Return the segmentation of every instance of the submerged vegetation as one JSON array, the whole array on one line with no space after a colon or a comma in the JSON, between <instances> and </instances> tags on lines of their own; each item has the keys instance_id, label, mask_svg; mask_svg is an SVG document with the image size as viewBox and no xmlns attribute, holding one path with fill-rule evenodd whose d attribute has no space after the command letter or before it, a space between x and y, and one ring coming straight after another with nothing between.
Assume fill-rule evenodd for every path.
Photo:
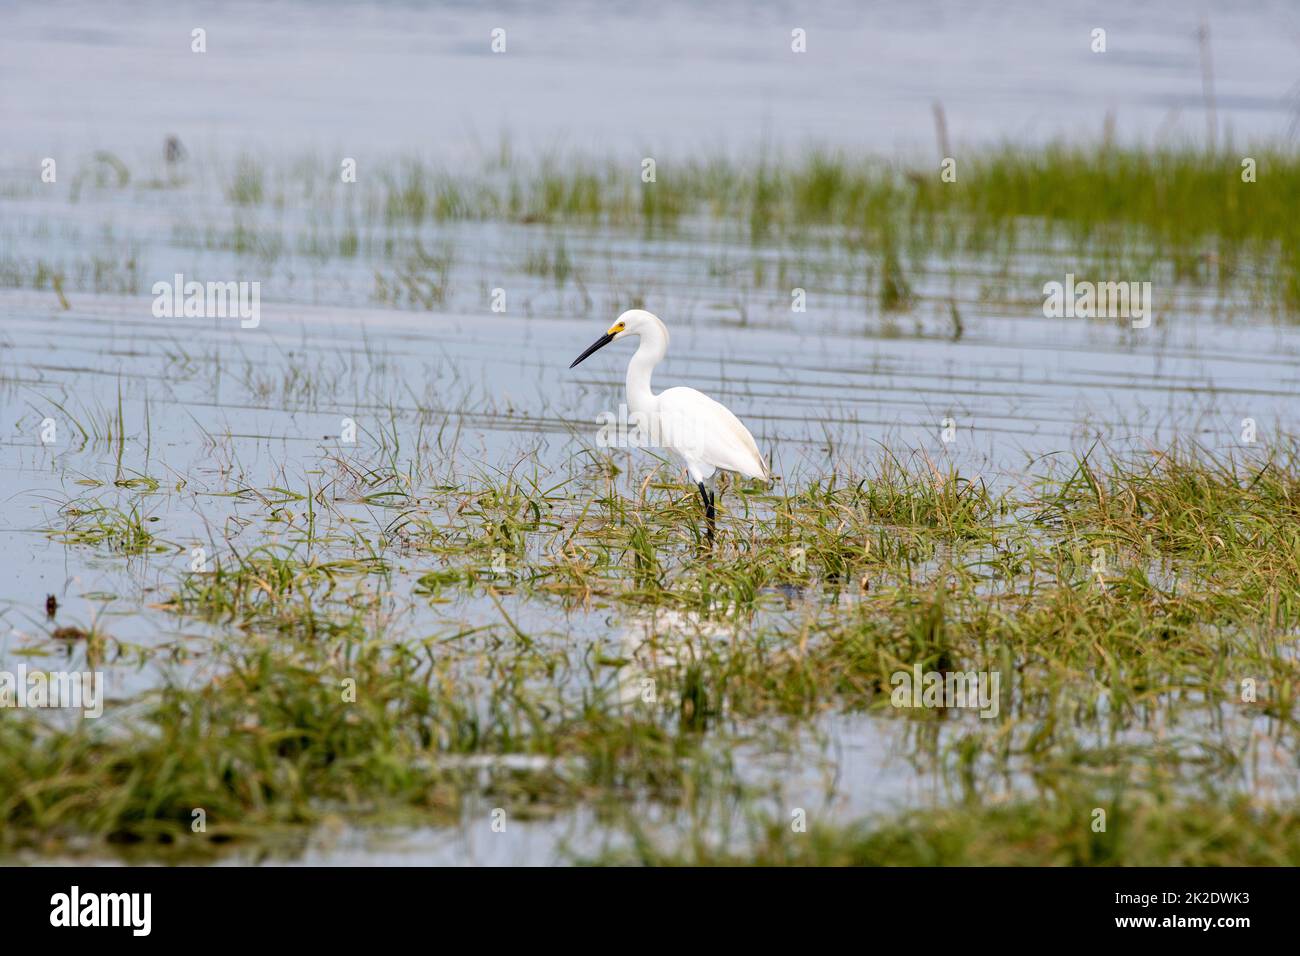
<instances>
[{"instance_id":1,"label":"submerged vegetation","mask_svg":"<svg viewBox=\"0 0 1300 956\"><path fill-rule=\"evenodd\" d=\"M0 720L0 838L6 847L203 856L245 846L292 848L316 825L340 817L358 824L442 826L499 808L513 820L550 819L590 806L620 838L573 848L578 858L778 863L1300 863L1292 785L1297 752L1295 632L1300 623L1300 459L1290 443L1262 456L1217 458L1193 447L1053 464L1027 486L997 490L959 474L896 461L783 490L731 489L714 548L698 532L692 491L650 471L607 484L615 462L596 459L570 477L460 477L390 455L393 466L357 474L341 461L318 488L243 490L242 529L206 570L179 572L163 612L218 628L220 642L187 645L185 675L110 708L131 718L58 727L18 711ZM835 721L891 739L950 796L941 808L898 814L877 809L851 825L810 803L819 789L793 794L746 779L744 748L799 752L801 735ZM92 489L50 532L73 546L110 553L164 541L168 529L134 530L163 487ZM951 707L913 709L893 701L894 675L912 670L1001 675L994 716ZM411 609L480 601L488 615L471 628L411 627ZM793 808L807 814L807 830L789 825Z\"/></svg>"},{"instance_id":2,"label":"submerged vegetation","mask_svg":"<svg viewBox=\"0 0 1300 956\"><path fill-rule=\"evenodd\" d=\"M996 277L1008 302L1039 299L1043 282L1071 272L1205 290L1229 307L1244 295L1250 307L1294 321L1300 310L1300 228L1293 213L1300 199L1300 157L1287 146L1211 152L1189 146L1147 150L1103 144L987 149L957 155L953 167L823 151L755 159L658 157L652 182L643 180L641 163L562 155L520 161L505 150L471 170L454 172L416 158L394 159L347 183L326 161L311 157L273 166L242 155L231 169L194 171L217 181L236 213L226 225L176 221L174 240L197 253L231 249L264 272L286 269L290 260L347 267L359 259L369 266L357 276L356 295L401 308L436 310L483 298L481 269L459 271L443 247L447 229L478 223L502 224L532 232L562 229L709 244L720 239L750 247L749 260L714 264L732 287L738 275L768 293L815 285L853 294L864 291L880 313L907 310L929 298L946 303L970 270ZM0 284L43 288L56 276L71 290L139 292L135 250L128 239L113 239L122 249L107 255L99 245L93 261L40 258L0 260ZM527 238L510 272L577 286L580 302L593 306L583 284L613 263L584 262L562 235L544 247ZM81 184L68 198L77 204L134 188L146 205L155 190L206 188L170 170L102 182L92 191Z\"/></svg>"},{"instance_id":3,"label":"submerged vegetation","mask_svg":"<svg viewBox=\"0 0 1300 956\"><path fill-rule=\"evenodd\" d=\"M1284 149L1252 150L1253 183L1236 154L1104 146L959 154L953 182L935 165L822 153L684 162L660 156L652 183L637 162L495 156L466 174L403 158L342 183L332 160L137 169L101 158L40 198L54 225L14 217L3 228L20 255L0 260L0 287L35 288L53 316L24 311L16 333L32 368L6 357L0 383L22 423L6 523L55 552L71 594L22 594L0 607L5 665L108 672L104 718L0 708L0 850L7 856L106 855L165 861L301 852L322 832L431 830L536 824L566 859L597 862L925 864L1300 864L1296 693L1300 680L1300 444L1269 426L1264 390L1212 382L1268 428L1224 443L1220 406L1205 448L1151 425L1190 406L1137 407L1123 442L1064 388L1019 403L1023 355L948 367L947 348L1001 353L1041 311L1043 281L1074 273L1158 281L1157 329L1194 298L1199 322L1275 319L1278 343L1300 310L1300 159ZM718 356L720 370L777 407L755 429L789 467L774 485L726 485L716 543L703 534L697 492L656 456L594 448L577 428L608 381L567 378L532 316L608 315L666 297L717 329L783 324L825 331L813 387L750 354ZM248 276L266 283L266 326L159 326L125 300L116 316L99 299L86 353L58 354L88 328L72 293L143 294L163 261L170 276ZM984 467L896 433L919 422L970 429L976 395L985 419L1051 418L1050 448L1021 471ZM998 679L981 705L897 694L900 675ZM1212 377L1154 333L1140 345L1175 368L1156 384L1170 394L1196 393ZM850 352L845 341L903 336L910 321L932 393L886 350ZM159 193L175 190L228 203L210 223L188 211L158 233ZM270 305L411 309L348 335L369 313L272 315ZM1113 406L1145 365L1083 370ZM479 381L470 350L511 355L503 380ZM882 381L900 404L831 406ZM530 405L520 373L547 374L543 407ZM1240 360L1289 360L1271 338ZM1092 332L1136 352L1124 323ZM510 323L474 334L508 297ZM699 357L684 349L674 375L699 375ZM819 311L791 312L792 290L817 299ZM1004 322L1011 331L980 338L980 322ZM103 223L55 215L64 202ZM59 440L26 441L52 423Z\"/></svg>"}]
</instances>

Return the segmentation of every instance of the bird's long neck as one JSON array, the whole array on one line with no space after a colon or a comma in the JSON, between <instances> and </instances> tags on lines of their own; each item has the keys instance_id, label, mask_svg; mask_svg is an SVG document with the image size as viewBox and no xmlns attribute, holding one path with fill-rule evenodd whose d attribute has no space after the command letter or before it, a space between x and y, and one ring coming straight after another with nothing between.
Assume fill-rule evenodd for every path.
<instances>
[{"instance_id":1,"label":"bird's long neck","mask_svg":"<svg viewBox=\"0 0 1300 956\"><path fill-rule=\"evenodd\" d=\"M651 381L654 368L665 357L667 344L665 336L651 334L642 334L638 348L629 363L626 382L628 407L631 412L647 412L652 410L656 397L651 389Z\"/></svg>"}]
</instances>

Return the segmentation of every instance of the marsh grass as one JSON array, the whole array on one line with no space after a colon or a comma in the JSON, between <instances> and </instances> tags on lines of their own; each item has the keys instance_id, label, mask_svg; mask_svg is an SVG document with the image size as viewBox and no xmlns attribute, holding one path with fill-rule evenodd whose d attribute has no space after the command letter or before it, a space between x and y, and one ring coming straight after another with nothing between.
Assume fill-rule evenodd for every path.
<instances>
[{"instance_id":1,"label":"marsh grass","mask_svg":"<svg viewBox=\"0 0 1300 956\"><path fill-rule=\"evenodd\" d=\"M957 182L942 182L938 170L822 150L792 157L763 156L753 164L721 159L686 162L663 172L655 183L641 183L636 171L577 157L553 158L483 174L456 176L407 162L403 177L383 180L389 221L508 220L525 223L576 224L670 232L711 220L756 245L774 241L798 248L830 233L845 250L867 249L880 272L880 305L887 310L907 307L911 296L903 261L967 253L1001 260L1011 252L1054 247L1058 255L1111 272L1136 270L1148 278L1167 266L1177 278L1221 288L1244 281L1293 313L1300 305L1295 292L1300 233L1292 212L1300 198L1300 162L1292 150L1269 146L1243 151L1257 162L1257 182L1242 180L1241 156L1178 146L1154 151L1101 146L1008 147L977 152L962 160ZM1256 264L1242 274L1243 261Z\"/></svg>"},{"instance_id":2,"label":"marsh grass","mask_svg":"<svg viewBox=\"0 0 1300 956\"><path fill-rule=\"evenodd\" d=\"M170 548L158 539L150 529L151 525L160 519L146 514L144 504L137 500L123 507L99 503L72 502L60 510L66 527L51 532L52 536L65 543L104 549L124 555L139 555L164 552Z\"/></svg>"},{"instance_id":3,"label":"marsh grass","mask_svg":"<svg viewBox=\"0 0 1300 956\"><path fill-rule=\"evenodd\" d=\"M588 809L631 844L603 862L1018 864L1293 864L1300 861L1294 808L1296 636L1300 621L1300 461L1293 441L1220 456L1192 445L1054 459L1025 483L988 480L885 446L865 466L774 487L726 487L717 543L706 543L695 493L663 469L639 473L592 449L561 470L458 465L457 434L418 396L419 436L403 448L396 417L370 435L380 452L365 464L331 452L307 475L205 497L230 521L210 530L211 570L186 570L191 533L175 526L182 490L164 492L161 467L127 468L125 444L149 441L148 423L126 422L120 393L115 407L56 407L107 467L51 517L52 540L151 573L163 591L146 599L160 629L196 629L201 665L110 707L110 720L62 725L8 710L0 722L0 846L172 860L295 846L323 822L459 827L484 802L537 822ZM880 313L905 312L924 296L931 257L959 254L991 262L990 297L1005 296L1018 249L1142 270L1227 294L1242 286L1285 309L1296 307L1295 161L1285 154L1260 153L1261 183L1245 185L1226 156L1062 150L978 155L951 185L926 171L825 154L750 168L719 161L661 170L657 184L602 164L503 165L479 177L454 177L414 164L347 201L330 189L290 196L272 172L236 170L234 233L194 231L186 241L248 257L356 258L378 301L406 309L445 308L457 286L453 245L431 230L456 221L504 219L539 231L516 262L523 273L561 287L582 284L587 264L568 226L688 238L721 234L752 248L714 253L712 273L779 285L837 253ZM829 810L800 835L739 753L757 737L767 753L807 753L807 734L833 718L867 739L885 739L937 797L924 807L855 820ZM353 358L272 367L251 355L233 367L233 379L255 402L316 409L368 384ZM996 671L1002 679L996 718L952 708L897 709L891 699L892 677L915 666L945 674ZM29 650L55 655L81 643L121 662L163 653L117 642L98 624L88 632L52 624ZM99 282L93 267L10 264L5 282L60 290ZM173 346L168 362L181 375L198 376L215 361ZM316 213L299 234L282 209L297 202ZM190 829L196 807L208 814L205 834ZM1091 828L1096 808L1108 812L1106 831Z\"/></svg>"},{"instance_id":4,"label":"marsh grass","mask_svg":"<svg viewBox=\"0 0 1300 956\"><path fill-rule=\"evenodd\" d=\"M162 612L218 628L201 682L169 682L131 702L130 721L57 729L20 712L0 721L0 838L9 849L41 843L180 859L247 845L271 847L339 814L357 824L452 825L481 798L535 821L589 806L631 841L613 859L690 862L1155 864L1297 862L1296 821L1284 791L1240 796L1265 761L1295 761L1295 636L1300 614L1300 460L1293 442L1244 458L1181 445L1144 455L1059 459L1024 486L996 486L887 449L863 472L777 489L726 488L717 542L710 548L700 532L697 496L657 471L627 475L596 451L583 452L568 477L533 469L450 474L438 461L404 454L393 435L388 465L358 473L336 458L337 477L237 494L245 529L208 573L180 571ZM934 808L855 822L815 818L808 834L794 834L727 754L760 732L788 748L821 718L850 716L899 739L908 758L954 794ZM145 515L155 488L118 487L65 508L55 538L134 556L162 548ZM900 709L891 703L892 676L916 666L941 673L998 672L1002 681L996 717L940 708ZM483 607L480 622L409 627L410 608ZM610 627L650 621L645 639L614 638ZM649 832L631 806L652 806L667 832ZM649 678L657 690L650 701L626 693ZM189 829L195 807L207 811L207 833ZM358 523L352 509L377 507L382 519ZM1095 807L1110 815L1105 833L1090 829ZM535 769L510 768L512 755L539 759ZM721 820L753 820L742 834ZM469 773L463 758L489 761Z\"/></svg>"},{"instance_id":5,"label":"marsh grass","mask_svg":"<svg viewBox=\"0 0 1300 956\"><path fill-rule=\"evenodd\" d=\"M805 834L793 835L788 821L770 820L756 827L748 852L737 853L702 840L683 850L665 851L650 833L639 832L632 849L595 858L591 862L653 865L738 866L1290 866L1300 855L1300 820L1292 813L1239 801L1185 804L1121 796L1100 800L1092 794L1073 793L1047 800L906 813L893 820L867 822L849 827L813 826ZM1110 824L1100 833L1085 824L1103 810Z\"/></svg>"},{"instance_id":6,"label":"marsh grass","mask_svg":"<svg viewBox=\"0 0 1300 956\"><path fill-rule=\"evenodd\" d=\"M397 263L392 273L375 270L373 300L398 307L430 310L445 303L450 290L450 278L454 260L454 253L450 245L445 245L439 250L427 252L417 239L407 255Z\"/></svg>"},{"instance_id":7,"label":"marsh grass","mask_svg":"<svg viewBox=\"0 0 1300 956\"><path fill-rule=\"evenodd\" d=\"M1042 284L1070 273L1100 281L1152 281L1164 313L1183 295L1292 322L1300 311L1300 229L1291 213L1300 195L1300 162L1289 145L1265 146L1227 153L1176 144L1152 150L1103 144L975 149L959 157L957 182L944 182L936 165L839 151L765 152L749 160L714 156L661 162L654 182L642 182L640 164L561 152L524 159L508 151L456 172L413 156L377 161L372 174L348 184L316 156L276 164L245 154L184 189L219 191L237 214L213 222L174 221L172 241L206 255L227 251L281 289L308 273L329 277L330 290L401 309L446 310L481 303L481 276L462 267L472 256L451 254L478 225L507 226L514 234L498 281L544 279L554 284L550 308L561 313L632 308L655 295L654 283L620 274L612 244L636 242L665 251L690 246L685 267L746 324L765 294L786 309L791 288L861 297L884 335L901 335L932 306L950 304L955 288L974 276L982 300L1018 308L1042 301ZM66 309L69 290L140 294L141 234L137 241L106 235L84 256L0 257L0 285L49 289ZM147 180L99 186L105 194L151 191ZM1257 163L1257 182L1243 182L1240 151Z\"/></svg>"},{"instance_id":8,"label":"marsh grass","mask_svg":"<svg viewBox=\"0 0 1300 956\"><path fill-rule=\"evenodd\" d=\"M227 196L231 202L237 205L251 206L261 204L266 198L264 169L253 157L243 156L237 161L232 179L227 191Z\"/></svg>"}]
</instances>

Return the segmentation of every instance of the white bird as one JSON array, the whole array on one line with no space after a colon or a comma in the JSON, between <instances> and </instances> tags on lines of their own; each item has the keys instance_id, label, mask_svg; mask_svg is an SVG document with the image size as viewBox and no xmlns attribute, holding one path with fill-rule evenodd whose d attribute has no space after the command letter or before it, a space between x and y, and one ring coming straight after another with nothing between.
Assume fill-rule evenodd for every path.
<instances>
[{"instance_id":1,"label":"white bird","mask_svg":"<svg viewBox=\"0 0 1300 956\"><path fill-rule=\"evenodd\" d=\"M651 390L651 378L655 367L665 357L669 340L668 329L658 317L643 309L625 311L611 327L570 365L571 369L609 343L630 336L639 337L639 345L628 365L626 388L628 410L641 428L648 429L653 444L666 448L682 459L691 478L699 489L709 524L709 535L712 539L715 514L714 496L704 484L719 470L731 471L752 479L770 480L771 473L751 433L728 408L689 386L670 388L657 395Z\"/></svg>"}]
</instances>

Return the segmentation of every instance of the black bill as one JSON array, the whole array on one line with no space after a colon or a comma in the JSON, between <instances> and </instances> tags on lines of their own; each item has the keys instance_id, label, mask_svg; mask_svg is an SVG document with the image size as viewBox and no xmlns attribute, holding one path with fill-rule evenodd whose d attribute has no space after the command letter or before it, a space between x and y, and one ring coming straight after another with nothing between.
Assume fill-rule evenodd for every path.
<instances>
[{"instance_id":1,"label":"black bill","mask_svg":"<svg viewBox=\"0 0 1300 956\"><path fill-rule=\"evenodd\" d=\"M575 367L591 355L611 342L614 338L614 334L608 333L602 336L582 353L578 358L574 360L570 367L571 369Z\"/></svg>"}]
</instances>

